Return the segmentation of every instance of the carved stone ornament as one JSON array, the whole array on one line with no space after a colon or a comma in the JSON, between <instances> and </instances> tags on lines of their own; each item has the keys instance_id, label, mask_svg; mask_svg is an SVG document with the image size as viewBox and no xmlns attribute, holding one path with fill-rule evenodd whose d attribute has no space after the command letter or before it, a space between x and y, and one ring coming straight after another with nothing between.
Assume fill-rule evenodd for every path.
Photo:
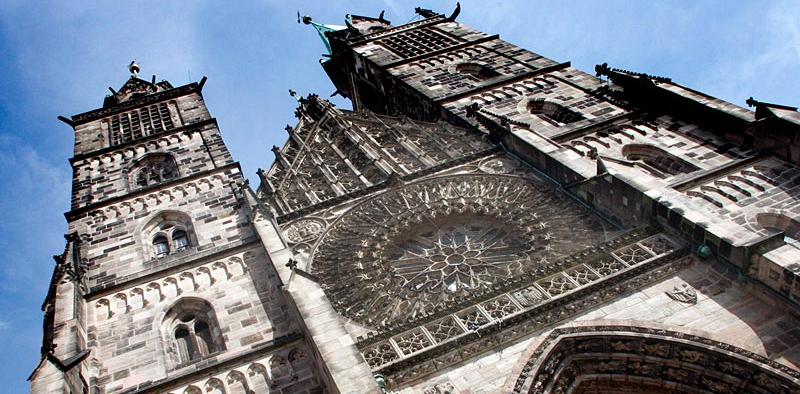
<instances>
[{"instance_id":1,"label":"carved stone ornament","mask_svg":"<svg viewBox=\"0 0 800 394\"><path fill-rule=\"evenodd\" d=\"M439 383L426 387L423 392L425 394L455 394L456 392L455 386L449 381Z\"/></svg>"},{"instance_id":2,"label":"carved stone ornament","mask_svg":"<svg viewBox=\"0 0 800 394\"><path fill-rule=\"evenodd\" d=\"M687 285L688 284L684 284L680 287L676 286L671 290L664 292L671 298L679 302L690 304L697 304L697 294L695 290Z\"/></svg>"},{"instance_id":3,"label":"carved stone ornament","mask_svg":"<svg viewBox=\"0 0 800 394\"><path fill-rule=\"evenodd\" d=\"M309 242L317 239L325 228L325 224L322 220L310 218L306 219L302 219L294 222L287 226L284 232L287 241L291 243Z\"/></svg>"},{"instance_id":4,"label":"carved stone ornament","mask_svg":"<svg viewBox=\"0 0 800 394\"><path fill-rule=\"evenodd\" d=\"M601 242L605 237L603 223L542 182L516 177L492 175L460 175L430 179L385 192L352 208L333 224L321 240L313 258L312 272L320 277L327 294L341 314L371 326L383 325L431 313L435 309L460 300L469 293L480 291L524 272L534 272L569 254ZM530 292L525 297L536 297Z\"/></svg>"},{"instance_id":5,"label":"carved stone ornament","mask_svg":"<svg viewBox=\"0 0 800 394\"><path fill-rule=\"evenodd\" d=\"M517 163L513 160L505 157L496 157L485 161L479 165L480 170L487 173L492 174L504 174L511 173L514 169L518 167Z\"/></svg>"}]
</instances>

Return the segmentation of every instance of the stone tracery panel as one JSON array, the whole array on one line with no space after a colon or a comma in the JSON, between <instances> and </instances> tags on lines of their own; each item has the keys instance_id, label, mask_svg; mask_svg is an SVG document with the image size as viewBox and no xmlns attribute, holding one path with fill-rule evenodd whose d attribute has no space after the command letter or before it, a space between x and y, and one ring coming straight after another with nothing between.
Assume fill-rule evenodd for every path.
<instances>
[{"instance_id":1,"label":"stone tracery panel","mask_svg":"<svg viewBox=\"0 0 800 394\"><path fill-rule=\"evenodd\" d=\"M562 278L569 272L595 266L594 261L616 260L624 267L618 272L612 272L590 283L562 293L550 293L535 283L529 284L536 276L525 275L503 285L498 291L506 293L496 296L494 292L473 297L458 311L441 316L442 311L424 319L428 322L421 325L410 322L365 338L359 336L357 345L373 371L387 377L390 386L394 387L467 360L484 351L497 348L498 344L507 343L595 306L601 305L623 293L677 272L693 260L685 258L686 251L663 233L650 236L651 231L646 229L632 232L597 246L594 253L582 251L564 260L572 264L583 261L562 271ZM612 257L612 253L630 246L663 242L672 246L661 253L651 253L651 257L632 267ZM421 342L417 342L423 349L416 348L411 354L400 351L400 344L408 334L420 331L427 334L435 342L427 346Z\"/></svg>"},{"instance_id":2,"label":"stone tracery panel","mask_svg":"<svg viewBox=\"0 0 800 394\"><path fill-rule=\"evenodd\" d=\"M379 326L430 314L436 307L445 307L471 293L478 292L502 281L524 273L537 273L546 276L555 262L561 258L605 240L604 227L600 221L540 181L513 176L493 175L459 175L431 179L414 183L385 192L354 207L333 224L319 242L313 257L312 272L321 278L326 292L339 312L348 317L371 326ZM575 273L577 280L594 272ZM580 284L564 277L570 288Z\"/></svg>"}]
</instances>

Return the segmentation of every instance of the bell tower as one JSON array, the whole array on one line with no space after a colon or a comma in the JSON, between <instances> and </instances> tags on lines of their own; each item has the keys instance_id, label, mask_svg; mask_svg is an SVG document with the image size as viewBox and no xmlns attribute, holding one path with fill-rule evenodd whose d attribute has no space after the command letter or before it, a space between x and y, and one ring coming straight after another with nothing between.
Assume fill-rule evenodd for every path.
<instances>
[{"instance_id":1,"label":"bell tower","mask_svg":"<svg viewBox=\"0 0 800 394\"><path fill-rule=\"evenodd\" d=\"M290 318L280 283L250 223L251 206L247 200L249 189L238 162L234 161L224 143L216 121L205 106L202 93L206 79L175 88L169 81L139 78L140 66L133 61L129 66L131 77L118 89L111 88L101 108L61 119L75 131L71 210L65 214L68 224L67 247L57 259L50 290L44 304L45 331L41 362L31 376L33 393L96 392L210 392L241 393L277 391L290 388L296 392L317 392L325 384L316 377L313 359L297 323Z\"/></svg>"}]
</instances>

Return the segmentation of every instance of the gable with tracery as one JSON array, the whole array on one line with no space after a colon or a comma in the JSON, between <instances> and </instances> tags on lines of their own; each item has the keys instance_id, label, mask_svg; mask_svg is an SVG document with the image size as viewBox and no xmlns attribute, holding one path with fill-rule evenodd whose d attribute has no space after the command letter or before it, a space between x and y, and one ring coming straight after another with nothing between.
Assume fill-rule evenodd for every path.
<instances>
[{"instance_id":1,"label":"gable with tracery","mask_svg":"<svg viewBox=\"0 0 800 394\"><path fill-rule=\"evenodd\" d=\"M402 118L377 115L367 111L357 113L340 111L326 101L312 96L302 101L298 111L299 121L296 127L287 127L289 138L282 148L274 147L276 161L269 170L258 172L262 178L261 194L271 202L278 215L284 215L384 183L393 175L406 176L491 149L491 145L479 134L453 126L445 122L429 123Z\"/></svg>"}]
</instances>

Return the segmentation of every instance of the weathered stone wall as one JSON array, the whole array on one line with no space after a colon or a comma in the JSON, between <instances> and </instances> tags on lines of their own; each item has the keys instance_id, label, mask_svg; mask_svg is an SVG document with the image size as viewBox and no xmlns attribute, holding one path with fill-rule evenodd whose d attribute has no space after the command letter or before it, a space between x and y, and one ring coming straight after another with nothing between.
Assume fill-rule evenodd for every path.
<instances>
[{"instance_id":1,"label":"weathered stone wall","mask_svg":"<svg viewBox=\"0 0 800 394\"><path fill-rule=\"evenodd\" d=\"M185 180L113 203L104 205L81 215L70 222L69 231L88 235L89 239L85 248L85 256L88 260L88 279L90 288L107 287L126 280L131 275L137 276L180 262L174 258L180 256L186 257L195 252L207 253L233 243L245 241L253 237L246 214L240 209L240 202L234 194L229 183L231 179L241 179L238 167L229 166L195 179ZM157 259L153 253L151 236L140 231L162 212L180 212L188 215L191 221L187 230L191 233L192 245L186 250L176 254Z\"/></svg>"},{"instance_id":2,"label":"weathered stone wall","mask_svg":"<svg viewBox=\"0 0 800 394\"><path fill-rule=\"evenodd\" d=\"M206 122L183 130L175 130L164 132L150 138L130 144L125 147L90 155L73 162L73 199L72 209L80 209L92 204L149 188L138 186L131 173L141 160L152 154L168 154L178 166L179 177L187 177L222 166L233 163L233 159L222 144L218 129L213 123Z\"/></svg>"},{"instance_id":3,"label":"weathered stone wall","mask_svg":"<svg viewBox=\"0 0 800 394\"><path fill-rule=\"evenodd\" d=\"M688 333L735 345L793 368L800 366L800 340L797 327L800 320L788 307L763 294L759 290L736 278L736 273L722 264L713 264L702 261L697 261L689 267L659 282L555 326L537 332L508 347L496 349L461 365L455 366L432 376L396 389L400 393L442 393L433 387L437 384L444 388L449 384L458 392L463 389L475 394L482 393L512 392L525 363L537 347L555 328L590 325L612 325L656 328ZM697 292L697 303L685 303L670 298L667 293L676 288L680 289L685 283Z\"/></svg>"},{"instance_id":4,"label":"weathered stone wall","mask_svg":"<svg viewBox=\"0 0 800 394\"><path fill-rule=\"evenodd\" d=\"M113 108L98 110L98 114L87 117L88 121L83 121L80 114L73 117L78 119L75 129L75 148L74 153L76 157L105 148L111 147L109 119L107 115L123 113L139 107L132 106L123 110L117 110ZM153 101L147 97L141 102L149 106L163 102L167 103L174 128L197 123L209 119L210 115L199 92L192 93L175 97L169 97Z\"/></svg>"},{"instance_id":5,"label":"weathered stone wall","mask_svg":"<svg viewBox=\"0 0 800 394\"><path fill-rule=\"evenodd\" d=\"M93 356L101 361L100 373L95 383L112 392L150 381L157 381L171 374L185 373L221 361L226 360L287 335L298 328L287 318L284 301L276 284L275 274L268 263L267 257L258 243L226 250L212 256L192 261L170 272L150 278L144 277L89 299L89 346L94 349ZM182 299L199 298L211 304L219 324L218 330L213 334L222 336L225 348L213 357L191 365L180 364L172 344L171 332L164 325L164 316L171 307Z\"/></svg>"}]
</instances>

